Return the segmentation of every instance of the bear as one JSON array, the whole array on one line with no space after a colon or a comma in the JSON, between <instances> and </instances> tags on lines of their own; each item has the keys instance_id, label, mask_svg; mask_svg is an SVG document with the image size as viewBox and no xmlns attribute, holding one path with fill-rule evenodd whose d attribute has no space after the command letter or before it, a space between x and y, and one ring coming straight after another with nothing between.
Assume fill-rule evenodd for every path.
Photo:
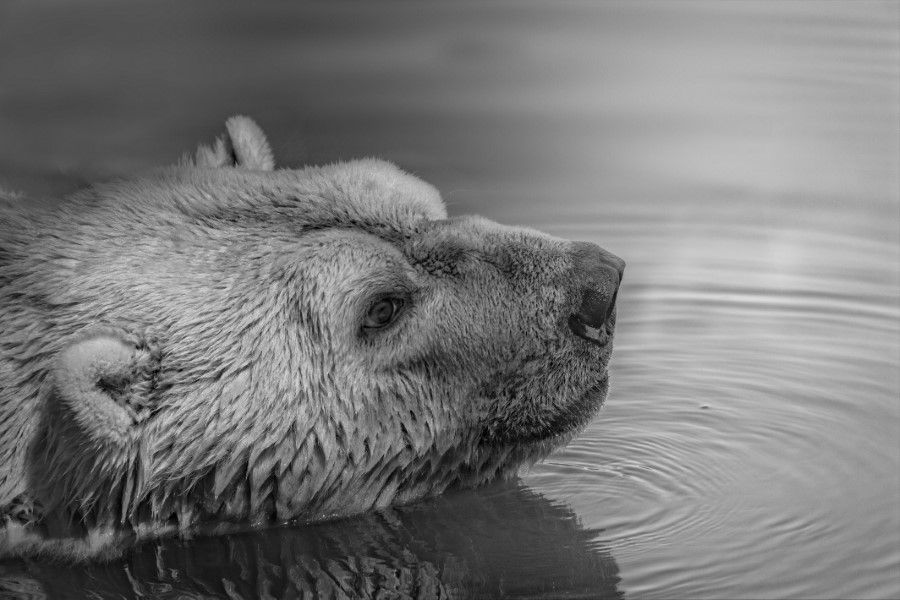
<instances>
[{"instance_id":1,"label":"bear","mask_svg":"<svg viewBox=\"0 0 900 600\"><path fill-rule=\"evenodd\" d=\"M0 510L7 524L0 534L0 553L91 557L116 541L190 532L205 523L228 527L319 521L401 504L511 476L570 440L604 404L624 261L593 243L562 240L529 228L505 226L477 216L449 217L437 189L385 160L363 159L329 165L277 169L266 135L250 117L227 119L225 135L176 164L137 177L96 184L54 203L7 192L0 201Z\"/></svg>"}]
</instances>

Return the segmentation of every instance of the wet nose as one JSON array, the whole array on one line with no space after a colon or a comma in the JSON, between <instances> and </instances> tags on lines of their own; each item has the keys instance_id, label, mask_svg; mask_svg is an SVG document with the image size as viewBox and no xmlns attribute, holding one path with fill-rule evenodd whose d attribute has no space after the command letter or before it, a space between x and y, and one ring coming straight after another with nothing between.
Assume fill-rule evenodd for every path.
<instances>
[{"instance_id":1,"label":"wet nose","mask_svg":"<svg viewBox=\"0 0 900 600\"><path fill-rule=\"evenodd\" d=\"M610 319L615 306L617 291L625 269L625 261L593 243L585 242L574 242L571 248L571 254L573 261L573 276L576 280L574 288L581 292L581 303L575 316L585 325L595 328L600 328Z\"/></svg>"}]
</instances>

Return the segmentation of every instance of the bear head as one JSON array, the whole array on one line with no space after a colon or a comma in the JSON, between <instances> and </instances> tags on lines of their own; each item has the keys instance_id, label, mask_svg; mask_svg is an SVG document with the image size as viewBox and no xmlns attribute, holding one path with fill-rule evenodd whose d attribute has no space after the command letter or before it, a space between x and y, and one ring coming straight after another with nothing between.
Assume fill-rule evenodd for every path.
<instances>
[{"instance_id":1,"label":"bear head","mask_svg":"<svg viewBox=\"0 0 900 600\"><path fill-rule=\"evenodd\" d=\"M25 208L19 198L0 206L0 501L24 497L43 507L40 519L129 528L190 527L199 521L262 522L323 519L421 498L455 486L471 486L511 474L567 440L594 415L606 396L617 290L625 263L594 244L558 239L530 229L506 226L475 216L449 218L437 190L385 161L366 159L320 167L276 170L265 136L250 119L229 119L226 136L175 166L132 180L97 185L54 206Z\"/></svg>"}]
</instances>

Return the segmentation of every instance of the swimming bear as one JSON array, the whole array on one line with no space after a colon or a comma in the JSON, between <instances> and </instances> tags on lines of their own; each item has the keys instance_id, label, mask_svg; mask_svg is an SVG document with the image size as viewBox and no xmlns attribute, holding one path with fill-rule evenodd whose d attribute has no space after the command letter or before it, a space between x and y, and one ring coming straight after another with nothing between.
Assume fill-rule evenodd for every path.
<instances>
[{"instance_id":1,"label":"swimming bear","mask_svg":"<svg viewBox=\"0 0 900 600\"><path fill-rule=\"evenodd\" d=\"M112 535L148 536L187 531L201 523L246 524L317 521L429 497L452 487L469 487L509 476L563 444L588 423L605 399L623 261L593 243L564 241L528 228L505 226L477 216L449 217L437 189L391 164L374 158L299 169L277 169L265 135L249 117L227 120L226 135L175 165L132 179L97 184L56 203L35 201L15 192L0 195L0 510L8 524L0 535L0 553L54 552L89 555Z\"/></svg>"}]
</instances>

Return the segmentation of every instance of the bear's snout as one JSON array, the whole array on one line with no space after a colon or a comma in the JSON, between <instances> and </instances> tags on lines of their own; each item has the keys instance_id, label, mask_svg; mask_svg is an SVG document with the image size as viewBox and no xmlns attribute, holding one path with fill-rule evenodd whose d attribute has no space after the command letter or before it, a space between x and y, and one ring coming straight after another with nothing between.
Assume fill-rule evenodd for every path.
<instances>
[{"instance_id":1,"label":"bear's snout","mask_svg":"<svg viewBox=\"0 0 900 600\"><path fill-rule=\"evenodd\" d=\"M625 263L622 259L595 244L588 242L575 242L571 245L573 288L579 296L579 304L577 310L569 319L569 326L575 334L590 341L605 344L612 332L617 292L623 276Z\"/></svg>"}]
</instances>

